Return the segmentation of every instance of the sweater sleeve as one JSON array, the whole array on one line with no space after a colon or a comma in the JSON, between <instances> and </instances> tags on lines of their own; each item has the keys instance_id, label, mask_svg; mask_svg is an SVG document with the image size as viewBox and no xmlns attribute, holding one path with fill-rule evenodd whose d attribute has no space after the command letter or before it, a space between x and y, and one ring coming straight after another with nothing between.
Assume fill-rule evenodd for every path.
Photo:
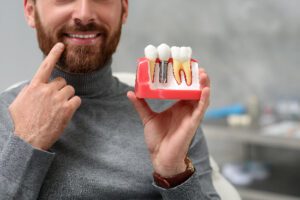
<instances>
[{"instance_id":1,"label":"sweater sleeve","mask_svg":"<svg viewBox=\"0 0 300 200\"><path fill-rule=\"evenodd\" d=\"M167 189L162 188L153 183L154 187L159 191L162 196L163 200L219 200L220 198L215 189L212 183L212 170L210 166L208 149L207 147L205 138L201 129L198 129L196 134L190 147L188 155L191 159L194 165L196 170L192 176L186 181L180 185L173 188Z\"/></svg>"},{"instance_id":2,"label":"sweater sleeve","mask_svg":"<svg viewBox=\"0 0 300 200\"><path fill-rule=\"evenodd\" d=\"M37 199L38 197L41 186L54 157L53 153L42 151L34 148L29 144L25 142L13 133L12 123L7 107L1 100L0 103L0 199L4 199L8 200L15 199L30 200Z\"/></svg>"}]
</instances>

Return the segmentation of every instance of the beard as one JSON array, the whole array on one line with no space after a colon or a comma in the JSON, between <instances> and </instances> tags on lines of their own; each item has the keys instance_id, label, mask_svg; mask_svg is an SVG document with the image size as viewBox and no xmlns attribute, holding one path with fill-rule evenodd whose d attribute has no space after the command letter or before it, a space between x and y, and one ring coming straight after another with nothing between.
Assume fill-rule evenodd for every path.
<instances>
[{"instance_id":1,"label":"beard","mask_svg":"<svg viewBox=\"0 0 300 200\"><path fill-rule=\"evenodd\" d=\"M39 46L44 55L48 55L50 51L56 43L61 42L65 44L65 50L61 56L57 64L59 68L66 72L75 73L86 73L98 70L102 68L111 58L113 54L116 50L120 40L121 35L122 23L121 18L116 30L110 33L107 27L103 25L99 25L93 22L88 24L84 25L80 22L75 23L73 26L66 25L61 28L55 32L46 31L41 22L38 12L36 10L35 14L35 18L37 35ZM96 45L75 45L67 44L64 37L67 37L66 33L77 32L90 32L92 31L96 31L101 33L101 43Z\"/></svg>"}]
</instances>

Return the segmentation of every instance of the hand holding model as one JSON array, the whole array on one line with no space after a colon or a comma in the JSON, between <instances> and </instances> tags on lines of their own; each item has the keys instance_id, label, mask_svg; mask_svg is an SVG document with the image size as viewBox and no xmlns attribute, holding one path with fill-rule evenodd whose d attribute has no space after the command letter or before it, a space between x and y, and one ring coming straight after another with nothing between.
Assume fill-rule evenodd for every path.
<instances>
[{"instance_id":1,"label":"hand holding model","mask_svg":"<svg viewBox=\"0 0 300 200\"><path fill-rule=\"evenodd\" d=\"M209 104L210 90L210 81L204 69L199 69L201 96L199 100L181 100L166 110L160 113L153 112L144 99L137 98L136 94L133 92L128 92L127 96L133 104L139 114L144 126L145 139L151 158L154 169L154 171L164 177L172 177L185 171L187 167L185 161L189 148L191 142L204 116L206 110ZM151 81L153 79L154 57L149 64ZM190 70L185 68L185 73L189 74ZM175 70L178 68L178 63L176 63ZM174 79L180 80L176 75ZM189 63L185 59L183 63ZM191 80L187 77L189 81Z\"/></svg>"},{"instance_id":2,"label":"hand holding model","mask_svg":"<svg viewBox=\"0 0 300 200\"><path fill-rule=\"evenodd\" d=\"M42 63L29 85L24 88L9 107L9 110L13 120L15 129L14 131L16 135L36 148L44 150L48 150L60 137L68 123L71 119L74 113L79 107L81 103L81 99L77 96L75 96L75 91L73 87L67 84L63 78L57 78L50 82L49 79L52 72L64 49L64 45L61 43L57 43L52 49L49 54Z\"/></svg>"}]
</instances>

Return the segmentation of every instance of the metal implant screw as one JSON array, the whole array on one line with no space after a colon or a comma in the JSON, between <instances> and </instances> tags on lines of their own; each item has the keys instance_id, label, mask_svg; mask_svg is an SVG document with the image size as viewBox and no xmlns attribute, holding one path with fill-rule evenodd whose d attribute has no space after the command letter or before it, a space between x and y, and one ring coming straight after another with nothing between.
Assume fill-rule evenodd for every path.
<instances>
[{"instance_id":1,"label":"metal implant screw","mask_svg":"<svg viewBox=\"0 0 300 200\"><path fill-rule=\"evenodd\" d=\"M167 79L168 67L168 61L161 61L160 64L159 78L159 82L162 83L167 83Z\"/></svg>"}]
</instances>

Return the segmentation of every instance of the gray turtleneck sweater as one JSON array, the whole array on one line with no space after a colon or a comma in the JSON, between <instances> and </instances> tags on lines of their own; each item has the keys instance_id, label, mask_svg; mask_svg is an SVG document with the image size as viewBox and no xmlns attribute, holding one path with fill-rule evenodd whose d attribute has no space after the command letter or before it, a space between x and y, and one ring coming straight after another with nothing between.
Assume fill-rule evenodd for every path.
<instances>
[{"instance_id":1,"label":"gray turtleneck sweater","mask_svg":"<svg viewBox=\"0 0 300 200\"><path fill-rule=\"evenodd\" d=\"M5 91L0 94L0 200L7 200L14 199L18 200L41 199L45 200L76 199L80 200L89 199L113 200L126 199L155 200L180 200L219 199L212 184L207 146L202 131L199 129L190 147L189 155L195 165L196 171L186 182L172 189L164 189L157 186L153 183L152 172L153 170L144 140L143 128L138 115L126 96L126 91L134 89L122 83L112 76L110 64L98 71L88 74L69 74L57 69L52 73L51 79L61 76L67 80L68 84L73 85L77 93L82 99L82 105L77 111L60 138L48 152L36 149L13 134L13 123L8 111L9 106L26 83L20 84ZM149 104L157 111L165 108L167 103L163 101L153 101Z\"/></svg>"}]
</instances>

